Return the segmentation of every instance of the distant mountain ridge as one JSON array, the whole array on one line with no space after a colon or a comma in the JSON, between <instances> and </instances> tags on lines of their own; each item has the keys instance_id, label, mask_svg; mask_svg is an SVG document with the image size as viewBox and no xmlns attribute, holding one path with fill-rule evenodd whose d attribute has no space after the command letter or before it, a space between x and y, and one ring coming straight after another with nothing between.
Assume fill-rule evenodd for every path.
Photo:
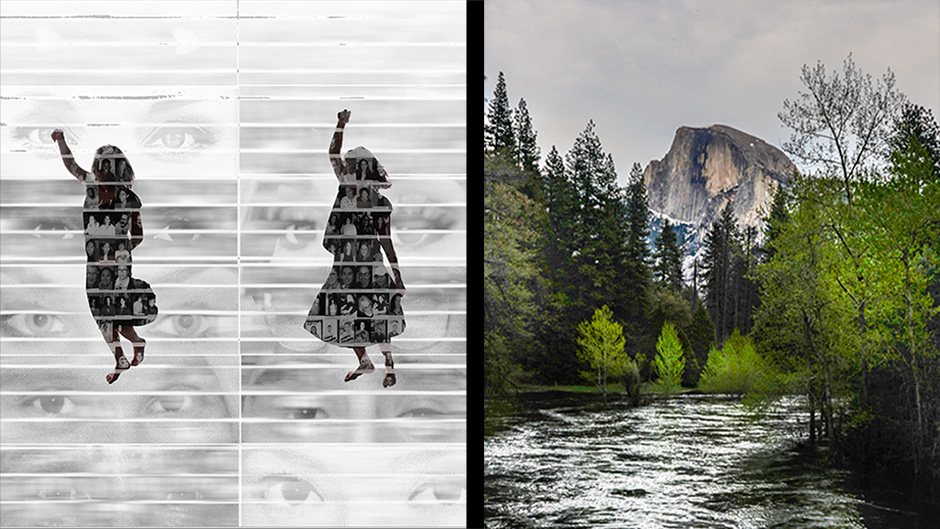
<instances>
[{"instance_id":1,"label":"distant mountain ridge","mask_svg":"<svg viewBox=\"0 0 940 529\"><path fill-rule=\"evenodd\" d=\"M655 217L665 217L681 225L686 237L685 243L688 256L697 253L706 232L726 204L732 203L732 209L739 226L758 226L764 206L772 200L772 194L781 183L787 183L795 168L791 160L779 149L754 136L725 125L716 124L706 128L681 127L677 130L671 147L662 160L652 160L643 172L650 207ZM658 221L653 231L658 232Z\"/></svg>"}]
</instances>

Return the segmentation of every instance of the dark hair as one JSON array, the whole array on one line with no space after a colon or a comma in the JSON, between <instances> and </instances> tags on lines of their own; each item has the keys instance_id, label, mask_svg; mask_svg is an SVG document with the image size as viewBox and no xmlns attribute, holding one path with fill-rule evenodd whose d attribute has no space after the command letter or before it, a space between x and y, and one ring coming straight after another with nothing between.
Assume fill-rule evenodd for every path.
<instances>
[{"instance_id":1,"label":"dark hair","mask_svg":"<svg viewBox=\"0 0 940 529\"><path fill-rule=\"evenodd\" d=\"M126 181L131 182L134 178L134 172L131 165L122 151L117 146L106 145L98 148L94 156L92 168L92 172L98 177L99 181L107 182L108 181L115 181L110 178L113 174L107 175L107 179L102 179L99 173L101 162L108 160L123 161L125 166L123 174L127 175ZM116 167L117 163L111 165Z\"/></svg>"}]
</instances>

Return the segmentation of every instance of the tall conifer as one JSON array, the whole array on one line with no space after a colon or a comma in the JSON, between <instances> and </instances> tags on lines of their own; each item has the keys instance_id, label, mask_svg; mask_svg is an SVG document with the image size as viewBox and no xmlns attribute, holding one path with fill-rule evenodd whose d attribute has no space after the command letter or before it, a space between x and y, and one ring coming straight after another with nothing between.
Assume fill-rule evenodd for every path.
<instances>
[{"instance_id":1,"label":"tall conifer","mask_svg":"<svg viewBox=\"0 0 940 529\"><path fill-rule=\"evenodd\" d=\"M510 106L503 72L499 72L498 78L493 97L490 101L487 114L487 123L484 128L485 144L488 150L496 153L504 151L511 156L516 148L512 117L512 110Z\"/></svg>"}]
</instances>

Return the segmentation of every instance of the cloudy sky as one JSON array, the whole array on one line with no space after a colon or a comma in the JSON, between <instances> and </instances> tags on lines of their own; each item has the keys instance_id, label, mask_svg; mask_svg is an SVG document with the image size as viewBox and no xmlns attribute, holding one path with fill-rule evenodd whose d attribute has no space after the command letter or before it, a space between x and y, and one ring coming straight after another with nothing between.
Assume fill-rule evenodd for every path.
<instances>
[{"instance_id":1,"label":"cloudy sky","mask_svg":"<svg viewBox=\"0 0 940 529\"><path fill-rule=\"evenodd\" d=\"M802 65L822 62L828 71L839 69L850 51L858 68L878 79L889 67L896 75L897 87L915 103L928 107L940 121L940 3L936 0L825 0L767 1L725 0L692 1L598 0L488 0L485 7L485 97L491 97L499 71L504 72L512 107L525 98L544 157L554 144L563 155L592 118L605 149L613 155L622 182L634 161L644 166L666 154L678 126L704 127L717 123L733 126L779 147L789 134L777 117L785 99L795 99L802 88L799 78Z\"/></svg>"}]
</instances>

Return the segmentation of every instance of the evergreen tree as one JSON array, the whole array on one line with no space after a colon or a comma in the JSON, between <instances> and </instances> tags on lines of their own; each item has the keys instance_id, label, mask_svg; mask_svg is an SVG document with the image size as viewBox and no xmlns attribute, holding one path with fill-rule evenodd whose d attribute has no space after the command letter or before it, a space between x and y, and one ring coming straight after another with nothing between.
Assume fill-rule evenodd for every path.
<instances>
[{"instance_id":1,"label":"evergreen tree","mask_svg":"<svg viewBox=\"0 0 940 529\"><path fill-rule=\"evenodd\" d=\"M650 215L646 190L641 167L638 163L633 163L626 191L625 208L626 237L625 264L620 277L623 288L626 304L624 320L633 335L644 331L650 306L649 295L651 280L650 263L651 259L648 241L650 226Z\"/></svg>"},{"instance_id":2,"label":"evergreen tree","mask_svg":"<svg viewBox=\"0 0 940 529\"><path fill-rule=\"evenodd\" d=\"M706 235L704 242L705 250L702 265L706 291L705 304L715 324L717 341L721 343L733 330L735 322L735 311L734 272L736 247L738 243L738 234L730 203L724 208Z\"/></svg>"},{"instance_id":3,"label":"evergreen tree","mask_svg":"<svg viewBox=\"0 0 940 529\"><path fill-rule=\"evenodd\" d=\"M664 217L660 235L657 240L654 258L656 262L654 270L656 279L677 293L681 291L683 285L682 268L682 252L679 246L676 233L668 219Z\"/></svg>"},{"instance_id":4,"label":"evergreen tree","mask_svg":"<svg viewBox=\"0 0 940 529\"><path fill-rule=\"evenodd\" d=\"M530 116L524 99L520 99L514 118L515 122L515 133L517 142L515 150L515 156L522 169L535 175L538 175L538 165L540 157L540 152L537 143L537 133L533 128Z\"/></svg>"},{"instance_id":5,"label":"evergreen tree","mask_svg":"<svg viewBox=\"0 0 940 529\"><path fill-rule=\"evenodd\" d=\"M486 148L491 152L507 151L510 155L515 151L516 145L512 117L512 110L509 103L503 72L500 72L493 97L490 101L487 114L487 123L484 128L484 139Z\"/></svg>"},{"instance_id":6,"label":"evergreen tree","mask_svg":"<svg viewBox=\"0 0 940 529\"><path fill-rule=\"evenodd\" d=\"M774 254L775 250L773 243L780 235L788 219L787 205L788 195L787 190L780 184L774 193L770 210L764 219L764 238L762 247L758 251L759 261L763 262L772 258Z\"/></svg>"},{"instance_id":7,"label":"evergreen tree","mask_svg":"<svg viewBox=\"0 0 940 529\"><path fill-rule=\"evenodd\" d=\"M616 183L616 172L612 157L604 152L600 139L594 131L594 122L590 120L586 128L577 139L566 157L568 174L578 201L574 209L574 239L578 245L572 252L577 270L578 301L582 303L582 310L609 303L614 306L614 314L619 316L623 302L617 291L620 285L617 281L617 275L622 268L624 241L624 234L619 222L622 217L622 191Z\"/></svg>"},{"instance_id":8,"label":"evergreen tree","mask_svg":"<svg viewBox=\"0 0 940 529\"><path fill-rule=\"evenodd\" d=\"M577 246L577 234L575 228L575 192L568 176L563 160L555 147L554 145L547 157L542 177L540 194L547 212L547 223L544 228L542 242L545 276L554 283L567 282L574 271L571 265L571 257Z\"/></svg>"}]
</instances>

